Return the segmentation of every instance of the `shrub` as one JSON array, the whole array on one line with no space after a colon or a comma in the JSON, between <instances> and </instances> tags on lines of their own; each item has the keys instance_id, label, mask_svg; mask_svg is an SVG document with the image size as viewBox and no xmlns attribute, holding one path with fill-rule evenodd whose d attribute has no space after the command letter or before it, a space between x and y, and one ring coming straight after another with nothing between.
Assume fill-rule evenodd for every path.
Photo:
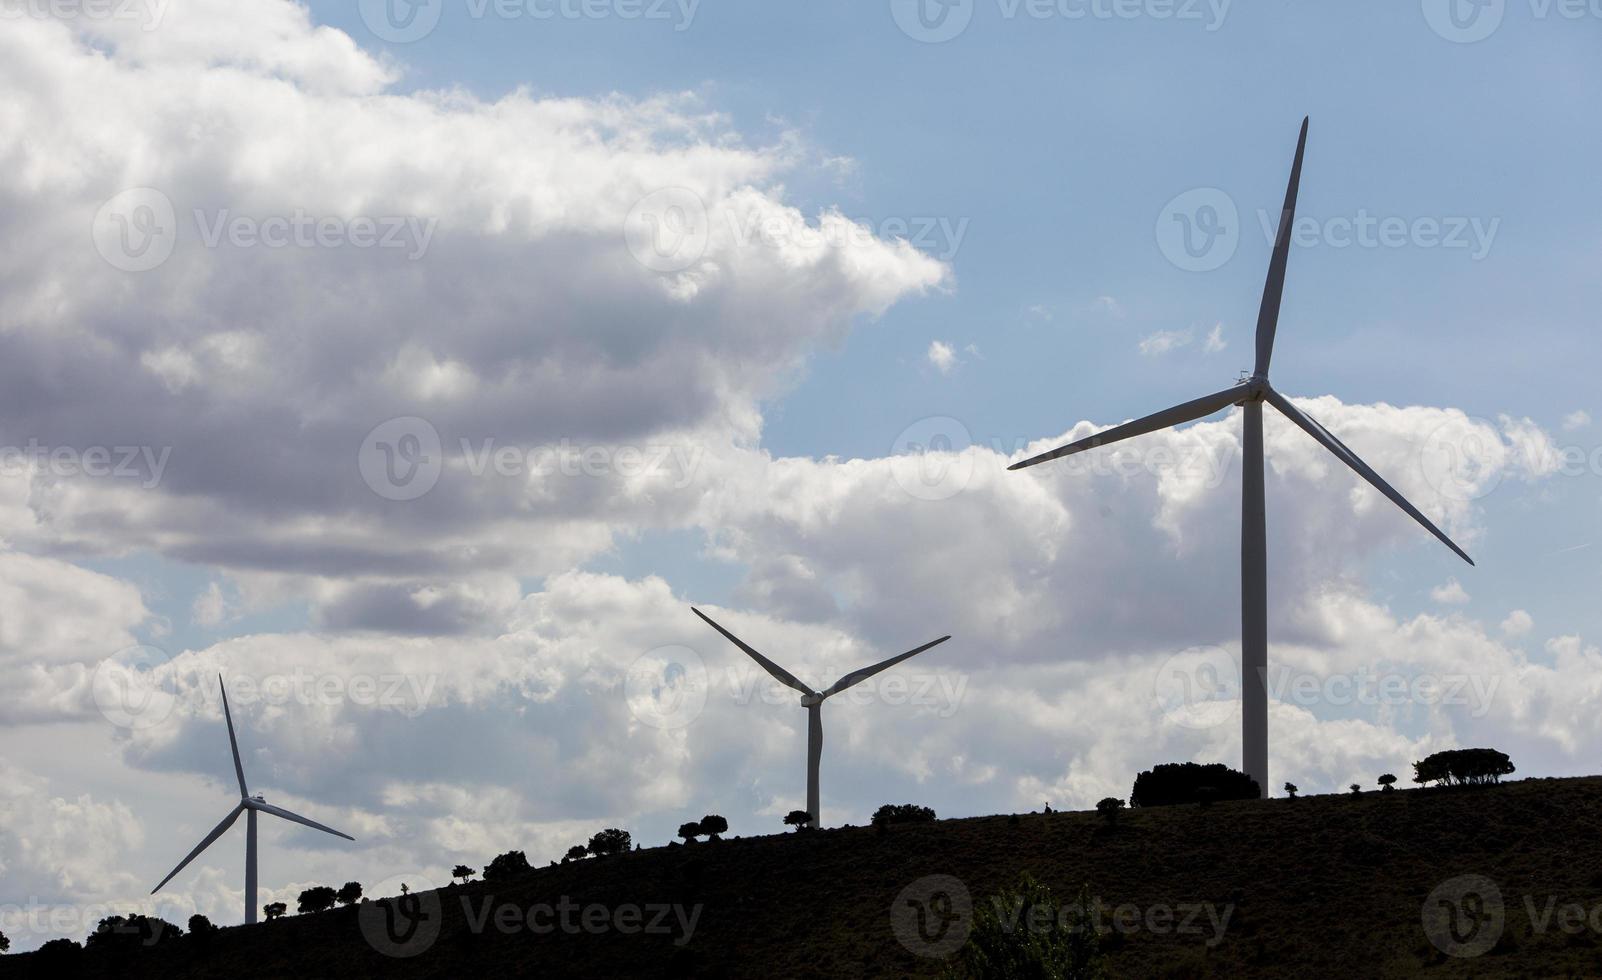
<instances>
[{"instance_id":1,"label":"shrub","mask_svg":"<svg viewBox=\"0 0 1602 980\"><path fill-rule=\"evenodd\" d=\"M631 847L631 837L628 832L614 828L607 828L593 835L587 846L588 851L598 857L620 854L628 851Z\"/></svg>"},{"instance_id":2,"label":"shrub","mask_svg":"<svg viewBox=\"0 0 1602 980\"><path fill-rule=\"evenodd\" d=\"M287 911L287 904L280 902L266 904L263 908L263 912L266 919L270 921L283 917Z\"/></svg>"},{"instance_id":3,"label":"shrub","mask_svg":"<svg viewBox=\"0 0 1602 980\"><path fill-rule=\"evenodd\" d=\"M1284 789L1290 799L1295 799L1299 790L1295 784L1288 782L1284 783Z\"/></svg>"},{"instance_id":4,"label":"shrub","mask_svg":"<svg viewBox=\"0 0 1602 980\"><path fill-rule=\"evenodd\" d=\"M1361 794L1361 788L1360 784L1354 783L1349 786L1352 795L1356 796Z\"/></svg>"},{"instance_id":5,"label":"shrub","mask_svg":"<svg viewBox=\"0 0 1602 980\"><path fill-rule=\"evenodd\" d=\"M197 913L190 916L187 924L189 935L199 938L209 936L219 930L205 915Z\"/></svg>"},{"instance_id":6,"label":"shrub","mask_svg":"<svg viewBox=\"0 0 1602 980\"><path fill-rule=\"evenodd\" d=\"M352 881L344 884L336 893L336 900L343 905L351 905L361 901L363 889L360 883Z\"/></svg>"},{"instance_id":7,"label":"shrub","mask_svg":"<svg viewBox=\"0 0 1602 980\"><path fill-rule=\"evenodd\" d=\"M315 886L301 892L298 897L297 910L298 914L306 914L320 912L334 907L338 894L331 886Z\"/></svg>"},{"instance_id":8,"label":"shrub","mask_svg":"<svg viewBox=\"0 0 1602 980\"><path fill-rule=\"evenodd\" d=\"M1393 792L1393 785L1397 780L1397 776L1387 773L1381 775L1377 781L1382 788L1382 792Z\"/></svg>"},{"instance_id":9,"label":"shrub","mask_svg":"<svg viewBox=\"0 0 1602 980\"><path fill-rule=\"evenodd\" d=\"M783 823L787 826L794 826L798 832L807 829L811 822L811 816L808 811L797 809L789 812L783 819Z\"/></svg>"},{"instance_id":10,"label":"shrub","mask_svg":"<svg viewBox=\"0 0 1602 980\"><path fill-rule=\"evenodd\" d=\"M1119 812L1125 805L1124 801L1116 798L1108 797L1100 800L1096 806L1096 810L1104 819L1109 827L1116 826L1117 819Z\"/></svg>"},{"instance_id":11,"label":"shrub","mask_svg":"<svg viewBox=\"0 0 1602 980\"><path fill-rule=\"evenodd\" d=\"M1082 980L1106 976L1099 945L1098 925L1087 885L1070 905L1059 901L1048 887L1035 881L1028 872L1022 873L1016 886L974 906L971 932L965 945L954 956L944 973L947 978L1049 978L1053 980Z\"/></svg>"},{"instance_id":12,"label":"shrub","mask_svg":"<svg viewBox=\"0 0 1602 980\"><path fill-rule=\"evenodd\" d=\"M9 950L10 946L10 940L0 931L0 953L3 953Z\"/></svg>"},{"instance_id":13,"label":"shrub","mask_svg":"<svg viewBox=\"0 0 1602 980\"><path fill-rule=\"evenodd\" d=\"M1261 796L1260 786L1253 778L1222 764L1201 765L1193 762L1161 764L1139 774L1135 781L1129 801L1130 807L1145 807L1204 802L1202 789L1212 789L1212 799L1225 800L1257 799Z\"/></svg>"},{"instance_id":14,"label":"shrub","mask_svg":"<svg viewBox=\"0 0 1602 980\"><path fill-rule=\"evenodd\" d=\"M1487 748L1474 748L1437 752L1414 764L1416 782L1422 784L1432 782L1448 785L1480 785L1499 782L1501 776L1513 773L1515 768L1506 754Z\"/></svg>"},{"instance_id":15,"label":"shrub","mask_svg":"<svg viewBox=\"0 0 1602 980\"><path fill-rule=\"evenodd\" d=\"M703 817L699 824L702 833L708 835L710 840L716 841L721 839L719 835L727 832L729 828L728 822L722 816L711 814Z\"/></svg>"},{"instance_id":16,"label":"shrub","mask_svg":"<svg viewBox=\"0 0 1602 980\"><path fill-rule=\"evenodd\" d=\"M100 920L95 931L86 938L85 947L98 950L127 951L150 947L177 939L183 935L182 927L157 917L149 917L139 914L132 914L128 916L114 915Z\"/></svg>"},{"instance_id":17,"label":"shrub","mask_svg":"<svg viewBox=\"0 0 1602 980\"><path fill-rule=\"evenodd\" d=\"M921 823L932 822L937 818L935 812L930 808L909 803L898 805L887 804L878 808L873 815L873 822L887 824Z\"/></svg>"},{"instance_id":18,"label":"shrub","mask_svg":"<svg viewBox=\"0 0 1602 980\"><path fill-rule=\"evenodd\" d=\"M484 868L483 879L487 882L511 880L531 873L532 869L527 860L524 852L520 850L504 852L495 858Z\"/></svg>"},{"instance_id":19,"label":"shrub","mask_svg":"<svg viewBox=\"0 0 1602 980\"><path fill-rule=\"evenodd\" d=\"M568 849L563 859L564 862L582 860L589 856L590 853L584 845L574 845Z\"/></svg>"},{"instance_id":20,"label":"shrub","mask_svg":"<svg viewBox=\"0 0 1602 980\"><path fill-rule=\"evenodd\" d=\"M71 970L84 949L77 941L66 938L55 938L44 943L33 953L33 961L35 965L61 971Z\"/></svg>"},{"instance_id":21,"label":"shrub","mask_svg":"<svg viewBox=\"0 0 1602 980\"><path fill-rule=\"evenodd\" d=\"M704 833L699 822L687 822L680 825L678 829L677 836L681 837L688 843L694 843L696 838Z\"/></svg>"},{"instance_id":22,"label":"shrub","mask_svg":"<svg viewBox=\"0 0 1602 980\"><path fill-rule=\"evenodd\" d=\"M453 868L452 875L453 879L460 879L464 884L477 873L474 869L465 865L458 865Z\"/></svg>"}]
</instances>

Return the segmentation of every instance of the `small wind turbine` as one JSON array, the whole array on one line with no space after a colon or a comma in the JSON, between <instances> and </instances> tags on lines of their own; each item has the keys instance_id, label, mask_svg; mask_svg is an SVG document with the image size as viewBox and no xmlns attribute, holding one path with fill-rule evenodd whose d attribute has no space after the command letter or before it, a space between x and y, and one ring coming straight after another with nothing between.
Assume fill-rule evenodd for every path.
<instances>
[{"instance_id":1,"label":"small wind turbine","mask_svg":"<svg viewBox=\"0 0 1602 980\"><path fill-rule=\"evenodd\" d=\"M1263 453L1263 402L1268 402L1473 566L1472 559L1340 440L1269 385L1268 375L1280 308L1309 121L1304 118L1266 282L1257 325L1255 370L1232 387L1112 428L1009 466L1009 470L1016 470L1201 418L1233 405L1243 406L1244 450L1242 529L1242 675L1244 771L1267 793L1267 589Z\"/></svg>"},{"instance_id":2,"label":"small wind turbine","mask_svg":"<svg viewBox=\"0 0 1602 980\"><path fill-rule=\"evenodd\" d=\"M808 711L808 746L807 807L812 827L820 827L819 784L819 769L822 751L823 735L820 706L824 700L876 674L950 639L948 635L873 665L844 675L825 691L816 692L738 638L693 606L692 611L747 654L777 680L801 694L801 703Z\"/></svg>"},{"instance_id":3,"label":"small wind turbine","mask_svg":"<svg viewBox=\"0 0 1602 980\"><path fill-rule=\"evenodd\" d=\"M222 695L234 766L241 795L240 803L151 891L153 895L231 827L242 812L247 814L245 906L245 924L254 924L257 920L257 811L265 812L349 840L354 838L285 809L268 804L260 795L251 796L248 792L228 705L225 686ZM222 688L222 679L219 674L219 683Z\"/></svg>"}]
</instances>

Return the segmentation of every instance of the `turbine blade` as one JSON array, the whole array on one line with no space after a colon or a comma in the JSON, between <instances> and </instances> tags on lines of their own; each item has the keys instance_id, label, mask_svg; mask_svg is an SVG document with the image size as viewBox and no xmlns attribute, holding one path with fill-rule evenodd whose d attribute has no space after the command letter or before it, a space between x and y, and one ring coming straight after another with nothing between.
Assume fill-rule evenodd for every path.
<instances>
[{"instance_id":1,"label":"turbine blade","mask_svg":"<svg viewBox=\"0 0 1602 980\"><path fill-rule=\"evenodd\" d=\"M822 693L822 698L827 698L903 661L944 642L952 638L948 635L891 658L879 663L844 675L827 690Z\"/></svg>"},{"instance_id":2,"label":"turbine blade","mask_svg":"<svg viewBox=\"0 0 1602 980\"><path fill-rule=\"evenodd\" d=\"M1234 403L1242 398L1243 389L1236 386L1103 431L1009 466L1008 470L1018 470L1146 433L1182 424L1206 416Z\"/></svg>"},{"instance_id":3,"label":"turbine blade","mask_svg":"<svg viewBox=\"0 0 1602 980\"><path fill-rule=\"evenodd\" d=\"M1324 446L1430 532L1460 557L1471 565L1475 564L1470 556L1381 477L1337 437L1310 416L1303 412L1282 395L1270 387L1265 391L1265 397L1283 414Z\"/></svg>"},{"instance_id":4,"label":"turbine blade","mask_svg":"<svg viewBox=\"0 0 1602 980\"><path fill-rule=\"evenodd\" d=\"M1267 376L1272 355L1284 284L1290 244L1293 229L1309 121L1304 117L1261 304L1256 336L1256 364L1254 373L1258 376Z\"/></svg>"},{"instance_id":5,"label":"turbine blade","mask_svg":"<svg viewBox=\"0 0 1602 980\"><path fill-rule=\"evenodd\" d=\"M233 762L242 799L249 795L247 789L233 724L226 694L226 689L221 674L219 674L219 681L225 713L225 718L230 739Z\"/></svg>"},{"instance_id":6,"label":"turbine blade","mask_svg":"<svg viewBox=\"0 0 1602 980\"><path fill-rule=\"evenodd\" d=\"M815 693L788 672L756 651L699 610L692 606L692 611L761 665L777 680L804 695L809 695Z\"/></svg>"},{"instance_id":7,"label":"turbine blade","mask_svg":"<svg viewBox=\"0 0 1602 980\"><path fill-rule=\"evenodd\" d=\"M159 890L232 826L245 807L241 802L152 890L150 894L155 894Z\"/></svg>"},{"instance_id":8,"label":"turbine blade","mask_svg":"<svg viewBox=\"0 0 1602 980\"><path fill-rule=\"evenodd\" d=\"M250 805L253 808L345 839L354 841L355 838L282 808L259 801L252 801Z\"/></svg>"}]
</instances>

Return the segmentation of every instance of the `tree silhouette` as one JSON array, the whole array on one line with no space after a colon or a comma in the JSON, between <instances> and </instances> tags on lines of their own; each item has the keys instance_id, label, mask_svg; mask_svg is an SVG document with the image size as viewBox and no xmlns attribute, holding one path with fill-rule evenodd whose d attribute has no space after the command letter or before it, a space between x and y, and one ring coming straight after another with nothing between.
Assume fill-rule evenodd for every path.
<instances>
[{"instance_id":1,"label":"tree silhouette","mask_svg":"<svg viewBox=\"0 0 1602 980\"><path fill-rule=\"evenodd\" d=\"M584 845L573 845L566 853L563 860L565 862L582 860L588 857L590 852Z\"/></svg>"},{"instance_id":2,"label":"tree silhouette","mask_svg":"<svg viewBox=\"0 0 1602 980\"><path fill-rule=\"evenodd\" d=\"M1295 784L1288 782L1284 784L1284 789L1289 798L1293 799L1297 798L1298 788Z\"/></svg>"},{"instance_id":3,"label":"tree silhouette","mask_svg":"<svg viewBox=\"0 0 1602 980\"><path fill-rule=\"evenodd\" d=\"M188 930L191 937L201 938L208 937L219 930L204 914L195 913L188 920Z\"/></svg>"},{"instance_id":4,"label":"tree silhouette","mask_svg":"<svg viewBox=\"0 0 1602 980\"><path fill-rule=\"evenodd\" d=\"M3 932L0 932L0 953L3 953L9 950L10 946L10 940L5 936Z\"/></svg>"},{"instance_id":5,"label":"tree silhouette","mask_svg":"<svg viewBox=\"0 0 1602 980\"><path fill-rule=\"evenodd\" d=\"M297 912L301 914L309 914L323 911L333 908L336 902L338 894L331 886L314 886L301 892L298 897Z\"/></svg>"},{"instance_id":6,"label":"tree silhouette","mask_svg":"<svg viewBox=\"0 0 1602 980\"><path fill-rule=\"evenodd\" d=\"M729 828L728 822L720 815L710 814L703 817L699 823L702 833L708 835L711 841L721 840L720 835L727 832Z\"/></svg>"},{"instance_id":7,"label":"tree silhouette","mask_svg":"<svg viewBox=\"0 0 1602 980\"><path fill-rule=\"evenodd\" d=\"M343 905L349 905L356 904L362 898L363 890L360 883L352 881L344 884L336 893L336 900Z\"/></svg>"},{"instance_id":8,"label":"tree silhouette","mask_svg":"<svg viewBox=\"0 0 1602 980\"><path fill-rule=\"evenodd\" d=\"M680 825L677 832L677 836L681 837L688 843L694 843L696 838L705 832L702 828L700 822L687 822Z\"/></svg>"},{"instance_id":9,"label":"tree silhouette","mask_svg":"<svg viewBox=\"0 0 1602 980\"><path fill-rule=\"evenodd\" d=\"M1109 827L1115 827L1119 813L1125 806L1124 800L1108 797L1099 801L1096 807L1097 812L1103 817Z\"/></svg>"},{"instance_id":10,"label":"tree silhouette","mask_svg":"<svg viewBox=\"0 0 1602 980\"><path fill-rule=\"evenodd\" d=\"M1350 784L1349 788L1354 796L1361 794L1361 788L1360 784L1354 783Z\"/></svg>"},{"instance_id":11,"label":"tree silhouette","mask_svg":"<svg viewBox=\"0 0 1602 980\"><path fill-rule=\"evenodd\" d=\"M783 823L788 826L794 826L798 831L807 830L811 822L811 815L807 810L791 810L783 819Z\"/></svg>"},{"instance_id":12,"label":"tree silhouette","mask_svg":"<svg viewBox=\"0 0 1602 980\"><path fill-rule=\"evenodd\" d=\"M1098 926L1099 912L1092 907L1088 885L1082 888L1076 900L1062 900L1024 871L1015 885L985 901L974 900L971 932L965 945L956 952L945 976L968 978L1057 978L1061 980L1078 980L1106 976ZM1044 928L1025 926L1032 923L1052 924Z\"/></svg>"},{"instance_id":13,"label":"tree silhouette","mask_svg":"<svg viewBox=\"0 0 1602 980\"><path fill-rule=\"evenodd\" d=\"M1474 748L1437 752L1414 764L1416 783L1436 782L1447 785L1479 785L1499 782L1501 776L1513 773L1516 769L1506 754L1487 748Z\"/></svg>"},{"instance_id":14,"label":"tree silhouette","mask_svg":"<svg viewBox=\"0 0 1602 980\"><path fill-rule=\"evenodd\" d=\"M523 876L529 874L532 870L522 850L508 851L498 856L484 869L483 878L486 882L503 881Z\"/></svg>"},{"instance_id":15,"label":"tree silhouette","mask_svg":"<svg viewBox=\"0 0 1602 980\"><path fill-rule=\"evenodd\" d=\"M1178 764L1159 764L1137 776L1128 802L1131 807L1144 807L1208 802L1202 789L1210 789L1212 800L1238 800L1257 799L1261 795L1259 784L1246 774L1217 763L1205 765L1187 762Z\"/></svg>"},{"instance_id":16,"label":"tree silhouette","mask_svg":"<svg viewBox=\"0 0 1602 980\"><path fill-rule=\"evenodd\" d=\"M45 942L33 953L34 965L50 967L63 972L58 975L71 975L65 971L70 970L82 954L83 948L77 941L66 938L56 938Z\"/></svg>"},{"instance_id":17,"label":"tree silhouette","mask_svg":"<svg viewBox=\"0 0 1602 980\"><path fill-rule=\"evenodd\" d=\"M281 918L286 914L287 910L286 904L281 902L275 902L264 905L263 909L264 917L269 921Z\"/></svg>"},{"instance_id":18,"label":"tree silhouette","mask_svg":"<svg viewBox=\"0 0 1602 980\"><path fill-rule=\"evenodd\" d=\"M1393 784L1397 781L1397 777L1393 774L1386 773L1379 777L1378 782L1381 786L1383 792L1393 792Z\"/></svg>"},{"instance_id":19,"label":"tree silhouette","mask_svg":"<svg viewBox=\"0 0 1602 980\"><path fill-rule=\"evenodd\" d=\"M598 857L623 853L629 850L632 844L631 837L628 832L614 828L607 828L593 835L588 845L588 851ZM705 826L704 819L701 825Z\"/></svg>"},{"instance_id":20,"label":"tree silhouette","mask_svg":"<svg viewBox=\"0 0 1602 980\"><path fill-rule=\"evenodd\" d=\"M452 875L453 879L460 879L464 884L472 877L476 874L476 870L468 866L459 864L453 868Z\"/></svg>"},{"instance_id":21,"label":"tree silhouette","mask_svg":"<svg viewBox=\"0 0 1602 980\"><path fill-rule=\"evenodd\" d=\"M908 803L896 805L887 804L877 808L871 820L876 824L886 825L891 824L933 822L936 818L936 814L931 808Z\"/></svg>"},{"instance_id":22,"label":"tree silhouette","mask_svg":"<svg viewBox=\"0 0 1602 980\"><path fill-rule=\"evenodd\" d=\"M183 935L182 927L157 917L132 914L128 916L114 915L101 919L95 931L86 938L85 948L121 952L150 947L177 939Z\"/></svg>"}]
</instances>

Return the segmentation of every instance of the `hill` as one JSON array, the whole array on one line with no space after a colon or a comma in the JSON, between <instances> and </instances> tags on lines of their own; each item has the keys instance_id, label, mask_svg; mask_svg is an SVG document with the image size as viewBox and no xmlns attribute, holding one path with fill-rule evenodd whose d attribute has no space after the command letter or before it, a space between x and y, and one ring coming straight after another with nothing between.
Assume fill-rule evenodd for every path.
<instances>
[{"instance_id":1,"label":"hill","mask_svg":"<svg viewBox=\"0 0 1602 980\"><path fill-rule=\"evenodd\" d=\"M408 936L401 918L386 935L382 902L244 927L124 955L82 954L83 975L128 977L441 976L534 972L559 976L880 977L937 975L942 961L917 954L954 941L967 923L955 877L978 904L1026 870L1070 898L1085 884L1102 906L1111 974L1143 977L1316 975L1409 976L1602 976L1602 778L1525 780L1483 788L1407 790L1126 811L1113 829L1091 812L984 817L876 829L851 828L657 848L534 871L513 881L453 886L412 896L430 917ZM46 967L30 955L0 957L14 975L46 975ZM396 937L423 951L409 958L389 958L374 949ZM1437 912L1434 942L1424 928L1425 909ZM1460 912L1484 910L1478 928ZM1501 893L1500 915L1485 878ZM1464 959L1447 953L1487 951Z\"/></svg>"}]
</instances>

